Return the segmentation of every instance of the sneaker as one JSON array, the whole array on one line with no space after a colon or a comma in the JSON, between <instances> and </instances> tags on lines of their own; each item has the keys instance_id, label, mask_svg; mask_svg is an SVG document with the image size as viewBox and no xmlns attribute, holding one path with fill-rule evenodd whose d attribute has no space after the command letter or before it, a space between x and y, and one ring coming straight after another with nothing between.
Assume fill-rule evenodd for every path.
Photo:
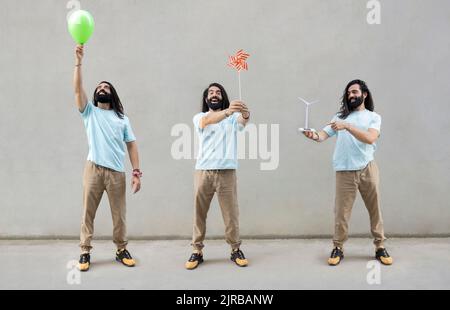
<instances>
[{"instance_id":1,"label":"sneaker","mask_svg":"<svg viewBox=\"0 0 450 310\"><path fill-rule=\"evenodd\" d=\"M84 253L80 255L80 257L78 267L80 271L84 272L89 270L90 264L90 254L88 253Z\"/></svg>"},{"instance_id":2,"label":"sneaker","mask_svg":"<svg viewBox=\"0 0 450 310\"><path fill-rule=\"evenodd\" d=\"M125 249L121 249L116 252L116 261L120 262L124 265L128 267L134 267L135 265L135 261L131 256L129 252Z\"/></svg>"},{"instance_id":3,"label":"sneaker","mask_svg":"<svg viewBox=\"0 0 450 310\"><path fill-rule=\"evenodd\" d=\"M196 252L192 253L189 259L185 264L185 268L189 270L192 270L198 267L198 265L202 263L204 261L203 258L203 254L200 252Z\"/></svg>"},{"instance_id":4,"label":"sneaker","mask_svg":"<svg viewBox=\"0 0 450 310\"><path fill-rule=\"evenodd\" d=\"M232 251L230 259L234 262L240 267L244 267L248 265L248 261L245 257L243 252L239 249Z\"/></svg>"},{"instance_id":5,"label":"sneaker","mask_svg":"<svg viewBox=\"0 0 450 310\"><path fill-rule=\"evenodd\" d=\"M344 254L341 248L337 247L335 247L332 251L330 258L328 260L328 264L331 266L337 266L344 258Z\"/></svg>"},{"instance_id":6,"label":"sneaker","mask_svg":"<svg viewBox=\"0 0 450 310\"><path fill-rule=\"evenodd\" d=\"M390 256L385 248L378 248L380 249L376 250L376 256L375 254L376 259L380 261L382 264L387 265L392 265L393 261L392 257L390 257Z\"/></svg>"}]
</instances>

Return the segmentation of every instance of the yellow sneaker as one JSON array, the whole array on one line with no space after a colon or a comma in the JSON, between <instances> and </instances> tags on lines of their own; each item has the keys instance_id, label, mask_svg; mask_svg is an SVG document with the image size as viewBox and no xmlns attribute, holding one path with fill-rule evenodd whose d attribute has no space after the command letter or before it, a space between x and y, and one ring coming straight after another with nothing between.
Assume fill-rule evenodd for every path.
<instances>
[{"instance_id":1,"label":"yellow sneaker","mask_svg":"<svg viewBox=\"0 0 450 310\"><path fill-rule=\"evenodd\" d=\"M90 254L88 253L84 253L80 255L79 263L78 265L78 269L83 272L88 271L90 266Z\"/></svg>"},{"instance_id":2,"label":"yellow sneaker","mask_svg":"<svg viewBox=\"0 0 450 310\"><path fill-rule=\"evenodd\" d=\"M116 261L120 262L124 265L128 267L134 267L135 265L135 261L130 254L126 249L121 249L116 252Z\"/></svg>"},{"instance_id":3,"label":"yellow sneaker","mask_svg":"<svg viewBox=\"0 0 450 310\"><path fill-rule=\"evenodd\" d=\"M245 267L248 265L248 261L245 257L243 252L239 249L232 251L230 259L234 262L240 267Z\"/></svg>"},{"instance_id":4,"label":"yellow sneaker","mask_svg":"<svg viewBox=\"0 0 450 310\"><path fill-rule=\"evenodd\" d=\"M198 265L202 263L203 261L203 254L200 252L196 252L192 253L190 258L189 259L185 264L185 268L189 270L192 270L198 267Z\"/></svg>"},{"instance_id":5,"label":"yellow sneaker","mask_svg":"<svg viewBox=\"0 0 450 310\"><path fill-rule=\"evenodd\" d=\"M336 266L344 259L344 255L342 249L338 247L335 247L332 252L329 259L328 260L328 264L331 266Z\"/></svg>"},{"instance_id":6,"label":"yellow sneaker","mask_svg":"<svg viewBox=\"0 0 450 310\"><path fill-rule=\"evenodd\" d=\"M393 264L393 260L390 256L385 248L380 248L376 250L376 256L375 254L376 259L380 261L382 264L387 265L391 265Z\"/></svg>"}]
</instances>

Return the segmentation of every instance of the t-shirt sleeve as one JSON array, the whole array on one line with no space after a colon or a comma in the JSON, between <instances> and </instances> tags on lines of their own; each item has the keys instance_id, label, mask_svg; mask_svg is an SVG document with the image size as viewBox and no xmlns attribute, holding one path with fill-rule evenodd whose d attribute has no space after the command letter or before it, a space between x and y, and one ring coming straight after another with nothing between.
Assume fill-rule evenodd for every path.
<instances>
[{"instance_id":1,"label":"t-shirt sleeve","mask_svg":"<svg viewBox=\"0 0 450 310\"><path fill-rule=\"evenodd\" d=\"M204 129L200 128L200 121L202 117L206 115L207 114L202 112L197 114L193 117L194 129L195 127L196 131L200 132Z\"/></svg>"},{"instance_id":2,"label":"t-shirt sleeve","mask_svg":"<svg viewBox=\"0 0 450 310\"><path fill-rule=\"evenodd\" d=\"M336 131L331 128L331 125L327 125L327 126L323 128L323 132L324 130L330 138L331 137L335 135L336 135ZM330 122L333 122L337 120L337 116L335 115Z\"/></svg>"},{"instance_id":3,"label":"t-shirt sleeve","mask_svg":"<svg viewBox=\"0 0 450 310\"><path fill-rule=\"evenodd\" d=\"M93 108L93 104L89 101L88 101L85 107L83 112L80 112L81 115L83 119L86 119L92 112Z\"/></svg>"},{"instance_id":4,"label":"t-shirt sleeve","mask_svg":"<svg viewBox=\"0 0 450 310\"><path fill-rule=\"evenodd\" d=\"M128 117L125 117L125 121L124 138L124 142L131 142L136 141L136 138L131 127Z\"/></svg>"},{"instance_id":5,"label":"t-shirt sleeve","mask_svg":"<svg viewBox=\"0 0 450 310\"><path fill-rule=\"evenodd\" d=\"M371 121L369 125L369 129L370 128L376 129L379 133L381 130L381 116L377 114L374 114L374 116Z\"/></svg>"}]
</instances>

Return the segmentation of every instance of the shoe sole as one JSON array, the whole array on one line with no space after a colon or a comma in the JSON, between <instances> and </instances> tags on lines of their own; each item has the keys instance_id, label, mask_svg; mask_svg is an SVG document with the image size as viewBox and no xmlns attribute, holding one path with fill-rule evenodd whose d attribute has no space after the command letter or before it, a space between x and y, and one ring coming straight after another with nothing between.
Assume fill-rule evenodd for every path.
<instances>
[{"instance_id":1,"label":"shoe sole","mask_svg":"<svg viewBox=\"0 0 450 310\"><path fill-rule=\"evenodd\" d=\"M200 261L199 262L195 267L191 268L186 268L186 270L196 270L194 269L198 268L198 266L202 263L203 263L204 260L203 259Z\"/></svg>"},{"instance_id":2,"label":"shoe sole","mask_svg":"<svg viewBox=\"0 0 450 310\"><path fill-rule=\"evenodd\" d=\"M337 264L332 264L328 263L329 266L334 267L339 265L344 258L345 257L341 257L341 258Z\"/></svg>"},{"instance_id":3,"label":"shoe sole","mask_svg":"<svg viewBox=\"0 0 450 310\"><path fill-rule=\"evenodd\" d=\"M239 267L244 268L248 266L249 265L240 265L235 262L235 264Z\"/></svg>"},{"instance_id":4,"label":"shoe sole","mask_svg":"<svg viewBox=\"0 0 450 310\"><path fill-rule=\"evenodd\" d=\"M131 267L129 268L135 267L135 265L128 265L124 263L118 258L116 256L116 261L127 267Z\"/></svg>"},{"instance_id":5,"label":"shoe sole","mask_svg":"<svg viewBox=\"0 0 450 310\"><path fill-rule=\"evenodd\" d=\"M390 266L393 264L391 263L392 264L387 264L382 261L381 259L376 257L376 261L377 259L382 265L386 266Z\"/></svg>"},{"instance_id":6,"label":"shoe sole","mask_svg":"<svg viewBox=\"0 0 450 310\"><path fill-rule=\"evenodd\" d=\"M248 266L248 264L246 265L240 265L235 261L231 259L231 261L237 265L238 267L242 267L243 268Z\"/></svg>"},{"instance_id":7,"label":"shoe sole","mask_svg":"<svg viewBox=\"0 0 450 310\"><path fill-rule=\"evenodd\" d=\"M82 271L79 267L78 265L78 270L81 272L87 272L90 268L90 262L89 265L87 269L83 269Z\"/></svg>"}]
</instances>

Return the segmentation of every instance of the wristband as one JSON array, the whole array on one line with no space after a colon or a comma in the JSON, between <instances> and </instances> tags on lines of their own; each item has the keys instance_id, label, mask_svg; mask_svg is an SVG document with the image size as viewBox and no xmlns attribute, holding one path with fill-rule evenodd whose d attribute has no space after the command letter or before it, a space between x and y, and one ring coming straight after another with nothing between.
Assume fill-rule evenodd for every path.
<instances>
[{"instance_id":1,"label":"wristband","mask_svg":"<svg viewBox=\"0 0 450 310\"><path fill-rule=\"evenodd\" d=\"M143 174L140 170L141 169L133 169L132 175L137 177L141 178Z\"/></svg>"}]
</instances>

